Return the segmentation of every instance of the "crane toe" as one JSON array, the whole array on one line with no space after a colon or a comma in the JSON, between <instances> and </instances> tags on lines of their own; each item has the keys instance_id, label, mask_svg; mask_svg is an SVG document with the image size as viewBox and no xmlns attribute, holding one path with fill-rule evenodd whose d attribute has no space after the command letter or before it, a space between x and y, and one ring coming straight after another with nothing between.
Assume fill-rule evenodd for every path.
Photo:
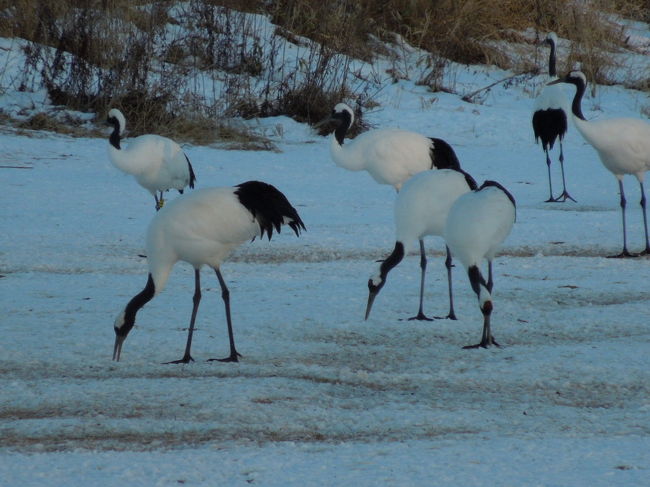
<instances>
[{"instance_id":1,"label":"crane toe","mask_svg":"<svg viewBox=\"0 0 650 487\"><path fill-rule=\"evenodd\" d=\"M190 356L192 355L185 355L184 357L178 360L176 360L168 362L164 362L163 364L186 364L192 362L194 362L194 359Z\"/></svg>"},{"instance_id":2,"label":"crane toe","mask_svg":"<svg viewBox=\"0 0 650 487\"><path fill-rule=\"evenodd\" d=\"M574 202L578 202L566 191L562 191L564 192L554 201L562 202L566 202L564 201L570 200Z\"/></svg>"},{"instance_id":3,"label":"crane toe","mask_svg":"<svg viewBox=\"0 0 650 487\"><path fill-rule=\"evenodd\" d=\"M607 256L607 258L635 258L643 254L635 254L630 252L626 249L624 249L621 253L614 255Z\"/></svg>"},{"instance_id":4,"label":"crane toe","mask_svg":"<svg viewBox=\"0 0 650 487\"><path fill-rule=\"evenodd\" d=\"M423 312L419 312L417 315L412 317L408 318L408 321L412 321L416 320L421 321L434 321L434 318L430 318L426 316Z\"/></svg>"},{"instance_id":5,"label":"crane toe","mask_svg":"<svg viewBox=\"0 0 650 487\"><path fill-rule=\"evenodd\" d=\"M237 352L233 352L229 357L218 359L220 358L213 358L206 360L209 362L217 361L222 362L239 362L239 357L243 356Z\"/></svg>"},{"instance_id":6,"label":"crane toe","mask_svg":"<svg viewBox=\"0 0 650 487\"><path fill-rule=\"evenodd\" d=\"M435 319L444 319L457 320L457 318L454 312L452 311L446 316L434 316Z\"/></svg>"},{"instance_id":7,"label":"crane toe","mask_svg":"<svg viewBox=\"0 0 650 487\"><path fill-rule=\"evenodd\" d=\"M479 343L475 345L468 345L461 348L466 349L472 349L483 348L487 349L489 347L493 345L497 347L497 348L501 348L501 345L500 345L495 341L493 335L492 337L491 335L489 340L484 339Z\"/></svg>"}]
</instances>

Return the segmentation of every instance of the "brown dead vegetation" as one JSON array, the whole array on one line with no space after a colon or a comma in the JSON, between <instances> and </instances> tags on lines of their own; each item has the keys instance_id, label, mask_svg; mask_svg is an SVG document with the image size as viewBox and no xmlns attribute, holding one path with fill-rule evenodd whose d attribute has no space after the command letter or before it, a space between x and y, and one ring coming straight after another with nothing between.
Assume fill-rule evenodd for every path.
<instances>
[{"instance_id":1,"label":"brown dead vegetation","mask_svg":"<svg viewBox=\"0 0 650 487\"><path fill-rule=\"evenodd\" d=\"M191 0L181 3L166 0L155 3L124 0L60 0L52 3L33 0L0 0L0 35L31 40L26 49L27 58L22 83L26 90L41 78L54 104L96 113L99 123L111 107L118 107L126 114L131 135L149 132L176 135L191 142L204 143L225 136L234 137L229 126L219 121L230 118L288 115L306 123L322 119L337 101L360 98L363 105L372 97L349 89L350 63L337 53L368 61L381 52L381 41L393 43L396 35L430 54L429 70L417 81L434 89L454 90L440 83L447 62L495 64L519 73L536 71L540 67L524 57L515 59L500 48L500 42L531 44L531 29L540 39L551 29L572 42L563 67L580 66L590 79L600 83L610 82L608 75L614 63L611 53L627 43L622 31L611 19L614 14L637 20L650 20L650 6L646 0L401 0L341 0L333 3L320 0ZM209 72L214 80L202 99L179 88L197 71ZM308 63L300 64L280 49L278 39L289 39L299 44L308 39L316 42L308 45ZM260 19L247 13L265 14L277 27L270 42L260 35ZM280 81L267 74L275 70L284 73ZM236 135L245 145L250 133ZM29 121L31 125L47 124L45 119ZM251 143L264 145L268 142L252 137ZM266 80L262 85L251 83L251 78ZM294 73L303 69L300 79Z\"/></svg>"}]
</instances>

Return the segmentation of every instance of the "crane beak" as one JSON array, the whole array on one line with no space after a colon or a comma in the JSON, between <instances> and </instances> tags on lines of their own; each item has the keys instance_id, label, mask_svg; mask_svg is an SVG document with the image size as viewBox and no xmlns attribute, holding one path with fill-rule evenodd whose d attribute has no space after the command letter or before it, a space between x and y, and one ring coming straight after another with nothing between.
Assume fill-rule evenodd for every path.
<instances>
[{"instance_id":1,"label":"crane beak","mask_svg":"<svg viewBox=\"0 0 650 487\"><path fill-rule=\"evenodd\" d=\"M367 320L370 314L372 306L376 297L378 293L378 291L370 291L369 293L367 305L365 315L365 320Z\"/></svg>"},{"instance_id":2,"label":"crane beak","mask_svg":"<svg viewBox=\"0 0 650 487\"><path fill-rule=\"evenodd\" d=\"M548 83L547 82L547 86L549 85L553 85L558 84L564 82L564 80L563 78L559 78L555 80Z\"/></svg>"},{"instance_id":3,"label":"crane beak","mask_svg":"<svg viewBox=\"0 0 650 487\"><path fill-rule=\"evenodd\" d=\"M114 347L113 358L114 361L119 361L121 353L122 345L125 340L126 336L122 336L116 335Z\"/></svg>"}]
</instances>

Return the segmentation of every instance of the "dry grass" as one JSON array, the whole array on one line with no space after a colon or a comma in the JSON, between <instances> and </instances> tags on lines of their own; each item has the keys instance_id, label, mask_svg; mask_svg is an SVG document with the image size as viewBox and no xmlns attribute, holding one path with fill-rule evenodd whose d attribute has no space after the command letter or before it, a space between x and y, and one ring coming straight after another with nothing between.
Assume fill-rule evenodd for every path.
<instances>
[{"instance_id":1,"label":"dry grass","mask_svg":"<svg viewBox=\"0 0 650 487\"><path fill-rule=\"evenodd\" d=\"M650 5L647 0L405 0L388 0L382 3L371 0L341 0L335 3L316 0L280 0L267 10L276 22L293 32L315 39L340 51L363 58L373 55L368 49L368 34L391 40L393 33L398 33L414 45L452 60L465 63L501 62L504 58L490 46L489 41L513 40L514 33L530 28L543 32L554 30L561 36L583 45L581 51L586 52L616 44L623 45L624 39L600 12L615 13L629 18L648 21L650 17Z\"/></svg>"},{"instance_id":2,"label":"dry grass","mask_svg":"<svg viewBox=\"0 0 650 487\"><path fill-rule=\"evenodd\" d=\"M645 22L650 22L650 3L646 0L612 0L608 2L601 2L601 5L604 10L610 12L615 13L623 17Z\"/></svg>"},{"instance_id":3,"label":"dry grass","mask_svg":"<svg viewBox=\"0 0 650 487\"><path fill-rule=\"evenodd\" d=\"M611 21L610 13L650 22L649 0L429 0L340 0L331 3L320 0L190 0L181 4L166 0L158 2L119 0L63 0L48 3L38 0L0 0L0 35L34 40L25 68L24 83L28 86L36 71L40 72L54 102L68 107L103 114L114 105L124 110L132 134L154 132L179 136L198 143L228 136L230 130L215 121L222 116L252 117L285 114L309 123L323 118L337 101L357 98L348 88L349 66L334 54L341 53L367 60L376 55L378 47L370 38L392 41L397 33L410 43L431 53L429 70L417 81L435 90L453 90L440 84L448 62L495 64L519 73L532 72L538 67L524 56L512 55L499 48L499 41L529 43L521 34L531 28L541 36L552 30L573 43L561 69L569 69L578 64L593 81L607 84L614 61L611 53L625 44L623 33ZM297 40L299 35L317 41L320 47L311 48L309 70L299 83L292 74L299 66L287 70L287 78L279 82L270 80L261 94L252 91L248 76L261 76L287 61L279 49L264 57L256 20L239 12L266 13L278 27L274 36ZM208 70L225 80L223 89L214 92L212 105L178 91L191 71ZM183 23L184 33L170 39L165 30L169 24ZM181 17L169 15L172 5L181 10ZM267 141L251 140L251 146L266 145Z\"/></svg>"},{"instance_id":4,"label":"dry grass","mask_svg":"<svg viewBox=\"0 0 650 487\"><path fill-rule=\"evenodd\" d=\"M75 137L101 137L105 133L98 127L91 127L84 121L78 118L65 113L59 114L37 113L25 119L15 119L3 113L0 113L0 123L13 126L19 134L26 135L33 135L38 132L52 132Z\"/></svg>"}]
</instances>

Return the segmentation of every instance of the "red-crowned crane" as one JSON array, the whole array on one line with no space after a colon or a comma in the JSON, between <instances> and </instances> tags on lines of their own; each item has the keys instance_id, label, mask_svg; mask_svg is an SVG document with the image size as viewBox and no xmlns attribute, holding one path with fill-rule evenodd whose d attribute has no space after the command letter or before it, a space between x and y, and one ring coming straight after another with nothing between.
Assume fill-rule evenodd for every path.
<instances>
[{"instance_id":1,"label":"red-crowned crane","mask_svg":"<svg viewBox=\"0 0 650 487\"><path fill-rule=\"evenodd\" d=\"M156 295L163 290L173 266L179 259L194 266L195 290L185 352L182 358L169 363L187 363L194 360L190 353L195 321L201 297L200 282L200 268L206 264L215 271L221 288L225 309L230 348L230 356L219 361L237 362L239 355L235 347L230 310L229 291L220 270L221 264L236 247L258 236L263 237L265 232L270 241L274 229L279 233L282 225L288 225L298 236L305 227L298 213L283 194L272 185L256 181L249 181L234 187L207 188L197 190L175 199L158 212L149 225L146 239L147 261L149 270L147 283L143 290L132 298L123 310L117 316L114 324L115 338L113 360L119 361L123 343L134 325L137 312Z\"/></svg>"},{"instance_id":2,"label":"red-crowned crane","mask_svg":"<svg viewBox=\"0 0 650 487\"><path fill-rule=\"evenodd\" d=\"M404 184L395 201L394 214L396 233L396 242L393 252L381 263L377 272L368 282L369 293L365 319L368 319L374 300L386 282L388 273L401 262L407 249L417 240L420 247L420 265L421 271L419 309L417 315L409 319L430 320L423 312L423 303L425 276L427 261L424 248L423 238L430 235L443 236L447 215L451 206L460 195L476 189L477 185L472 177L460 170L442 169L433 171L424 171L414 176ZM452 282L452 260L448 248L445 264L447 270L449 301L449 312L446 318L456 319L453 303Z\"/></svg>"},{"instance_id":3,"label":"red-crowned crane","mask_svg":"<svg viewBox=\"0 0 650 487\"><path fill-rule=\"evenodd\" d=\"M516 217L516 205L513 196L499 183L492 181L485 181L479 189L460 196L451 207L446 221L444 234L447 245L453 257L461 262L467 272L471 286L478 298L480 308L484 318L482 337L478 344L464 347L469 348L488 347L492 345L499 346L492 336L490 320L493 307L491 294L493 287L492 261L505 238L509 235ZM485 258L488 262L488 279L486 283L479 266Z\"/></svg>"},{"instance_id":4,"label":"red-crowned crane","mask_svg":"<svg viewBox=\"0 0 650 487\"><path fill-rule=\"evenodd\" d=\"M414 175L425 170L449 168L460 169L460 163L452 147L442 139L427 137L418 133L392 128L374 129L363 133L345 144L345 136L354 121L354 112L347 104L339 103L334 108L331 115L319 124L329 121L337 121L338 125L331 137L330 151L333 161L339 166L352 171L366 170L378 183L392 185L398 192L404 182Z\"/></svg>"},{"instance_id":5,"label":"red-crowned crane","mask_svg":"<svg viewBox=\"0 0 650 487\"><path fill-rule=\"evenodd\" d=\"M108 152L111 163L120 170L135 177L136 181L154 196L157 211L164 205L163 192L172 189L176 189L182 194L185 187L194 188L196 178L189 159L178 144L168 138L153 134L142 135L131 139L127 147L121 148L121 139L126 127L126 120L120 110L112 109L108 112L107 123L113 126L113 130L109 138Z\"/></svg>"},{"instance_id":6,"label":"red-crowned crane","mask_svg":"<svg viewBox=\"0 0 650 487\"><path fill-rule=\"evenodd\" d=\"M577 71L572 71L564 77L552 82L552 84L565 83L573 84L577 89L571 107L574 124L583 137L597 152L602 163L617 179L620 193L620 203L623 227L623 247L622 252L614 257L627 257L634 256L628 250L627 246L626 225L626 202L623 183L623 176L627 174L634 175L639 183L641 195L640 205L642 209L645 238L645 249L640 253L646 255L650 254L650 247L646 209L646 199L644 187L644 175L650 168L650 123L636 118L620 118L592 121L587 121L582 113L581 102L586 89L587 80L583 72Z\"/></svg>"},{"instance_id":7,"label":"red-crowned crane","mask_svg":"<svg viewBox=\"0 0 650 487\"><path fill-rule=\"evenodd\" d=\"M569 199L576 201L567 191L564 167L564 159L562 141L567 131L568 121L569 104L562 87L554 85L546 85L536 99L534 105L532 123L536 142L541 142L546 158L549 187L549 199L545 202L560 202ZM560 150L559 160L561 168L563 191L556 199L553 195L551 172L551 160L548 152L552 148L558 139ZM550 46L549 63L549 78L557 79L556 64L556 57L557 35L553 31L547 35L544 42Z\"/></svg>"}]
</instances>

